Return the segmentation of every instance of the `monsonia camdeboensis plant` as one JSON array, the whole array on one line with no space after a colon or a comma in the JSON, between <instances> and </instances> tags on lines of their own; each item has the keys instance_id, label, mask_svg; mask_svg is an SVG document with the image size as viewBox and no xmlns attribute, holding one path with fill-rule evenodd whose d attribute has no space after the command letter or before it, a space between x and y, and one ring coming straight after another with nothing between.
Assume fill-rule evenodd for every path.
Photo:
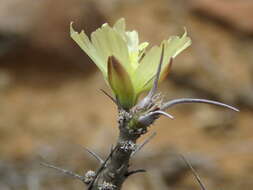
<instances>
[{"instance_id":1,"label":"monsonia camdeboensis plant","mask_svg":"<svg viewBox=\"0 0 253 190\"><path fill-rule=\"evenodd\" d=\"M71 22L70 29L70 36L90 58L97 66L102 73L107 84L112 90L113 96L108 95L118 107L118 120L119 134L117 142L112 148L108 157L104 160L94 153L88 150L100 163L100 167L95 171L88 171L85 176L81 176L69 171L46 164L46 166L57 169L73 177L80 179L88 186L88 190L116 190L121 189L123 183L129 176L138 172L142 172L145 170L139 170L129 171L129 162L131 158L142 146L136 144L139 137L147 133L147 129L161 116L165 116L173 120L173 116L166 112L170 108L178 104L191 103L204 103L224 107L238 112L237 108L215 101L203 99L186 98L176 99L168 101L163 100L161 94L157 93L158 84L164 80L169 72L173 62L177 55L191 45L191 40L187 35L186 29L182 36L173 36L166 40L162 41L160 45L148 49L149 43L147 42L139 43L139 39L137 31L126 31L125 25L125 21L122 17L111 27L106 23L92 33L90 39L83 30L80 33L75 31ZM148 93L143 99L139 100L140 95L145 92Z\"/></svg>"}]
</instances>

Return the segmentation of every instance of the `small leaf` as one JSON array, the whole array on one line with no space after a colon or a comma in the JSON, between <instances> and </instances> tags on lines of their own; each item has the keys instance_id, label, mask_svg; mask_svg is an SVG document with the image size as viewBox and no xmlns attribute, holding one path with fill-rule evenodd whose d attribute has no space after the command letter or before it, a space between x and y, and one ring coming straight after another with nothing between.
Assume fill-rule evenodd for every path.
<instances>
[{"instance_id":1,"label":"small leaf","mask_svg":"<svg viewBox=\"0 0 253 190\"><path fill-rule=\"evenodd\" d=\"M113 56L109 56L108 61L108 81L119 103L123 108L128 109L132 107L135 104L136 100L133 86L130 78L129 75L124 68L117 59Z\"/></svg>"}]
</instances>

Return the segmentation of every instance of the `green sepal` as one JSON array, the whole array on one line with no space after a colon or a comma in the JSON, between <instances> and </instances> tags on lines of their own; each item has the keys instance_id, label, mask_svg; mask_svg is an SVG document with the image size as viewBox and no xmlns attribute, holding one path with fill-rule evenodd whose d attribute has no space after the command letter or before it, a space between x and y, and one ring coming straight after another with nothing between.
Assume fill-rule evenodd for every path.
<instances>
[{"instance_id":1,"label":"green sepal","mask_svg":"<svg viewBox=\"0 0 253 190\"><path fill-rule=\"evenodd\" d=\"M122 108L126 109L130 109L136 103L136 99L132 82L128 73L127 72L117 59L113 56L109 56L108 61L108 82L116 97L118 102Z\"/></svg>"}]
</instances>

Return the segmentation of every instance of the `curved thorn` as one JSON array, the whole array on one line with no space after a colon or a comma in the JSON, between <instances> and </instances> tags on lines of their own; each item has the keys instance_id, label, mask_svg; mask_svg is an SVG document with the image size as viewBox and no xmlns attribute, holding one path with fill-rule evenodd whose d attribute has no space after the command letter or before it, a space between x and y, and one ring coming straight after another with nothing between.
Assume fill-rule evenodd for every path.
<instances>
[{"instance_id":1,"label":"curved thorn","mask_svg":"<svg viewBox=\"0 0 253 190\"><path fill-rule=\"evenodd\" d=\"M158 114L160 114L165 116L171 119L173 119L175 118L171 115L163 111L157 110L159 111L155 111L151 113Z\"/></svg>"},{"instance_id":2,"label":"curved thorn","mask_svg":"<svg viewBox=\"0 0 253 190\"><path fill-rule=\"evenodd\" d=\"M193 167L191 164L183 155L179 154L180 156L186 164L190 169L192 172L194 176L201 188L201 190L207 190L207 189L203 183L202 182L200 177L197 172Z\"/></svg>"},{"instance_id":3,"label":"curved thorn","mask_svg":"<svg viewBox=\"0 0 253 190\"><path fill-rule=\"evenodd\" d=\"M145 139L143 143L142 143L138 146L137 147L133 153L132 151L131 157L132 157L138 152L149 142L155 137L156 133L157 132L153 132L150 136Z\"/></svg>"},{"instance_id":4,"label":"curved thorn","mask_svg":"<svg viewBox=\"0 0 253 190\"><path fill-rule=\"evenodd\" d=\"M165 103L161 106L161 110L165 110L177 104L192 103L202 103L215 105L227 108L237 112L238 112L240 111L236 108L232 106L216 101L209 100L203 99L184 98L180 98L182 99L177 99L169 101Z\"/></svg>"},{"instance_id":5,"label":"curved thorn","mask_svg":"<svg viewBox=\"0 0 253 190\"><path fill-rule=\"evenodd\" d=\"M103 164L104 162L104 160L98 155L94 152L90 150L89 149L84 147L85 150L89 153L97 160L101 163L99 164Z\"/></svg>"}]
</instances>

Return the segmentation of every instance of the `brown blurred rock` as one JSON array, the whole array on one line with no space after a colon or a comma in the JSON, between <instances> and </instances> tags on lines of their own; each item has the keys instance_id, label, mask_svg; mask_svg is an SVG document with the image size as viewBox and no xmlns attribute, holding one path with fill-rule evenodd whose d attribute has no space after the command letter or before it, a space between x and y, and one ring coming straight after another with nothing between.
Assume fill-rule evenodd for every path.
<instances>
[{"instance_id":1,"label":"brown blurred rock","mask_svg":"<svg viewBox=\"0 0 253 190\"><path fill-rule=\"evenodd\" d=\"M13 77L14 81L25 83L25 85L40 86L48 87L58 85L67 80L80 77L84 77L88 73L93 73L95 65L89 63L90 61L83 51L78 47L70 37L69 30L70 21L73 21L76 29L85 29L86 32L89 33L105 22L104 14L98 8L94 1L86 0L75 0L71 1L65 0L57 0L53 1L49 0L38 1L28 0L16 0L10 1L6 0L2 0L0 8L0 58L1 68L8 72Z\"/></svg>"},{"instance_id":2,"label":"brown blurred rock","mask_svg":"<svg viewBox=\"0 0 253 190\"><path fill-rule=\"evenodd\" d=\"M55 51L61 54L61 56L70 56L74 57L80 55L80 50L78 49L70 38L69 33L69 25L71 21L75 21L75 27L79 26L89 32L96 28L105 20L103 15L96 6L93 1L85 0L75 0L71 1L63 0L57 0L53 1L49 0L38 1L30 0L2 0L0 8L0 32L2 35L9 34L14 34L24 39L36 47L50 52Z\"/></svg>"},{"instance_id":3,"label":"brown blurred rock","mask_svg":"<svg viewBox=\"0 0 253 190\"><path fill-rule=\"evenodd\" d=\"M191 0L190 2L191 8L201 13L201 14L209 16L219 20L220 21L224 23L228 24L232 27L242 31L244 32L251 33L253 32L253 1L249 0L238 1L234 0L229 0L231 1L225 0Z\"/></svg>"},{"instance_id":4,"label":"brown blurred rock","mask_svg":"<svg viewBox=\"0 0 253 190\"><path fill-rule=\"evenodd\" d=\"M222 138L227 137L235 132L236 132L237 118L236 118L234 113L228 112L224 112L224 110L216 110L210 107L205 106L202 108L198 109L195 113L195 118L196 116L195 122L195 126L201 129L207 135L215 137L220 137Z\"/></svg>"}]
</instances>

